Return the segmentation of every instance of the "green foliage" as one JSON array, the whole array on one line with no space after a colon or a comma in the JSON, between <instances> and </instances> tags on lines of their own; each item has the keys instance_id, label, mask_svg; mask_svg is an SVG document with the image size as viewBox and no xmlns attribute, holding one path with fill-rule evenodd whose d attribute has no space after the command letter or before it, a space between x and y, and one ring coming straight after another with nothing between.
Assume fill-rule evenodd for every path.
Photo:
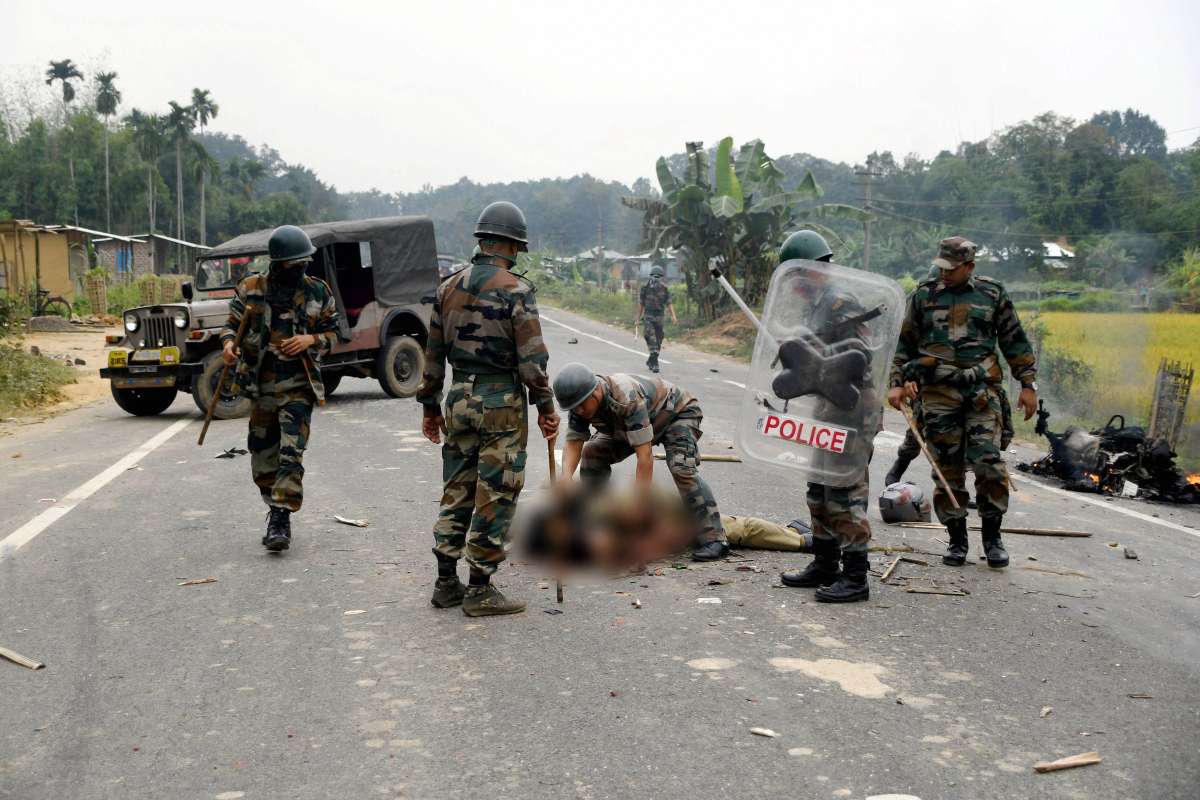
<instances>
[{"instance_id":1,"label":"green foliage","mask_svg":"<svg viewBox=\"0 0 1200 800\"><path fill-rule=\"evenodd\" d=\"M23 350L18 341L0 340L0 417L9 416L18 411L36 408L58 401L62 398L60 387L76 381L72 369L64 364L39 355L33 355Z\"/></svg>"},{"instance_id":2,"label":"green foliage","mask_svg":"<svg viewBox=\"0 0 1200 800\"><path fill-rule=\"evenodd\" d=\"M1168 284L1175 291L1178 302L1190 311L1200 311L1200 248L1193 248L1182 253L1179 260L1171 266L1168 275Z\"/></svg>"}]
</instances>

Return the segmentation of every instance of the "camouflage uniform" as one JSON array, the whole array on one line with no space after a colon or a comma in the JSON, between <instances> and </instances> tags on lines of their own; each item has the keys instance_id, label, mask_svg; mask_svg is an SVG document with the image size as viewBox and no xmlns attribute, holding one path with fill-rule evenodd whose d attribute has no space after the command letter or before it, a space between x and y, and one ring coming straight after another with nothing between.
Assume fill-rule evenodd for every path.
<instances>
[{"instance_id":1,"label":"camouflage uniform","mask_svg":"<svg viewBox=\"0 0 1200 800\"><path fill-rule=\"evenodd\" d=\"M625 374L616 374L609 376L599 376L604 395L600 405L590 422L571 412L568 423L567 441L584 441L580 468L581 480L592 485L604 484L610 477L612 465L632 456L635 447L646 444L662 444L666 451L666 463L686 506L699 528L698 545L715 541L726 542L726 537L715 498L698 471L700 461L698 448L703 414L697 401L681 389L661 379ZM590 427L596 428L596 435L590 436Z\"/></svg>"},{"instance_id":2,"label":"camouflage uniform","mask_svg":"<svg viewBox=\"0 0 1200 800\"><path fill-rule=\"evenodd\" d=\"M873 453L873 437L881 429L882 405L871 385L871 374L868 368L863 380L863 393L858 407L848 412L837 411L822 399L817 416L860 431L853 446L860 448L864 466L859 480L849 487L834 487L814 482L808 484L806 497L814 539L836 539L842 552L867 552L871 531L867 515L869 488L868 466ZM807 316L809 327L829 345L850 336L864 335L865 331L836 331L847 320L862 314L864 309L857 300L827 284L820 288L811 300Z\"/></svg>"},{"instance_id":3,"label":"camouflage uniform","mask_svg":"<svg viewBox=\"0 0 1200 800\"><path fill-rule=\"evenodd\" d=\"M267 506L297 512L303 503L303 455L308 439L314 403L324 404L324 388L317 363L336 343L337 317L333 293L325 282L303 274L304 267L295 267L299 280L290 280L283 266L273 266L267 274L253 274L241 280L230 306L230 314L221 334L222 343L235 339L243 314L251 313L241 345L241 359L233 380L232 394L243 394L253 400L248 439L253 478ZM317 336L317 344L299 356L286 356L280 349L281 341L303 333Z\"/></svg>"},{"instance_id":4,"label":"camouflage uniform","mask_svg":"<svg viewBox=\"0 0 1200 800\"><path fill-rule=\"evenodd\" d=\"M655 358L660 351L664 336L663 328L666 311L671 302L670 292L667 286L659 278L652 278L640 289L640 301L642 312L643 335L651 357Z\"/></svg>"},{"instance_id":5,"label":"camouflage uniform","mask_svg":"<svg viewBox=\"0 0 1200 800\"><path fill-rule=\"evenodd\" d=\"M509 528L524 481L528 427L527 405L535 405L544 416L555 412L546 369L549 357L542 336L533 285L507 269L503 258L477 254L468 267L448 278L438 289L425 350L425 372L416 398L426 407L426 416L438 414L445 377L445 361L452 365L452 381L445 399L446 440L442 450L444 491L438 520L434 526L435 553L456 560L465 555L473 573L491 575L505 559Z\"/></svg>"},{"instance_id":6,"label":"camouflage uniform","mask_svg":"<svg viewBox=\"0 0 1200 800\"><path fill-rule=\"evenodd\" d=\"M1007 293L998 281L974 274L964 285L950 289L940 278L923 281L910 296L890 379L893 388L913 379L921 385L920 396L924 414L924 435L961 507L956 511L939 482L934 492L934 504L940 522L966 518L968 497L964 474L969 467L975 474L976 498L981 518L1004 516L1008 502L1008 475L1000 452L1012 435L1011 409L1002 387L1003 373L995 353L998 345L1015 379L1030 386L1036 379L1035 356Z\"/></svg>"}]
</instances>

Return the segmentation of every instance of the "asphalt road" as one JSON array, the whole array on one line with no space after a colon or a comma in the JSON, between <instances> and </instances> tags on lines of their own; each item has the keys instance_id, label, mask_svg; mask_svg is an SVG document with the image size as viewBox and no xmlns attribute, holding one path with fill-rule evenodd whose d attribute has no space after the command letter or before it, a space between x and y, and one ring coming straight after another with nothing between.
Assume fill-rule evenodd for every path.
<instances>
[{"instance_id":1,"label":"asphalt road","mask_svg":"<svg viewBox=\"0 0 1200 800\"><path fill-rule=\"evenodd\" d=\"M440 492L438 451L420 439L416 404L386 399L373 383L349 379L314 420L304 510L295 519L296 543L282 559L266 555L259 544L265 512L249 479L248 457L215 460L221 449L244 445L245 421L217 422L204 449L195 447L200 422L187 396L159 419L133 419L106 401L0 438L0 644L48 664L36 673L0 660L0 798L161 798L861 798L892 793L934 798L1195 798L1200 780L1200 511L1070 494L1023 480L1013 499L1010 524L1091 530L1089 540L1008 536L1013 568L998 573L974 560L964 568L902 563L894 586L872 579L872 601L848 606L817 605L809 592L778 587L777 571L803 564L807 557L742 550L734 560L630 578L573 580L561 608L539 568L510 561L499 576L504 589L531 601L527 614L477 621L428 606L433 567L430 532ZM704 451L724 451L732 442L744 365L667 344L664 374L699 396L706 413ZM706 463L703 468L725 512L785 520L806 515L798 482L745 464ZM546 330L554 367L582 359L601 372L643 368L631 336L549 309ZM938 554L935 532L879 525L874 544L906 544ZM903 421L890 413L871 475L880 482L898 443ZM1096 750L1102 765L1035 775L1033 763ZM527 487L532 494L547 476L544 444L533 435ZM907 593L906 585L965 588L963 597ZM336 524L333 514L371 520L367 529ZM930 486L922 461L909 475ZM877 570L891 557L874 553Z\"/></svg>"}]
</instances>

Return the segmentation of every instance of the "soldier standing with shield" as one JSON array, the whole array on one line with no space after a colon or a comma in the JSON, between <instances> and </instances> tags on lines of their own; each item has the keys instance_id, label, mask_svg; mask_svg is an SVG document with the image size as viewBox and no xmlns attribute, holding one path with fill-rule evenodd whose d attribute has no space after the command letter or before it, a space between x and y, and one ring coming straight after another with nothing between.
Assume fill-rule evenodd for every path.
<instances>
[{"instance_id":1,"label":"soldier standing with shield","mask_svg":"<svg viewBox=\"0 0 1200 800\"><path fill-rule=\"evenodd\" d=\"M446 436L442 450L444 491L434 535L438 572L431 603L439 609L460 605L468 617L522 613L526 602L505 597L491 582L491 577L506 557L509 528L524 481L528 428L527 405L537 406L541 432L548 440L557 436L558 420L546 370L549 356L544 345L533 285L511 271L519 252L527 251L527 224L519 207L503 201L487 205L478 219L475 231L480 251L466 268L451 276L439 286L430 322L423 381L416 398L424 406L423 434L436 445ZM464 587L456 573L457 562L465 553L470 569L469 586ZM441 401L447 359L452 367L452 381L442 413Z\"/></svg>"},{"instance_id":2,"label":"soldier standing with shield","mask_svg":"<svg viewBox=\"0 0 1200 800\"><path fill-rule=\"evenodd\" d=\"M333 293L325 282L304 274L315 250L307 234L297 226L285 225L274 230L267 245L271 264L267 274L252 274L239 281L221 337L225 364L232 365L241 357L231 392L253 398L248 440L253 478L269 510L267 530L261 544L275 553L289 548L291 540L290 515L300 509L303 499L303 455L308 442L313 405L324 403L324 389L317 363L336 344L337 316ZM244 314L250 314L241 342L236 341Z\"/></svg>"},{"instance_id":3,"label":"soldier standing with shield","mask_svg":"<svg viewBox=\"0 0 1200 800\"><path fill-rule=\"evenodd\" d=\"M662 266L656 265L651 269L650 280L640 289L638 309L635 320L635 327L639 324L643 324L644 337L649 353L647 366L654 373L659 373L659 354L664 336L663 324L665 311L670 311L673 323L679 324L669 290L664 281L665 272Z\"/></svg>"}]
</instances>

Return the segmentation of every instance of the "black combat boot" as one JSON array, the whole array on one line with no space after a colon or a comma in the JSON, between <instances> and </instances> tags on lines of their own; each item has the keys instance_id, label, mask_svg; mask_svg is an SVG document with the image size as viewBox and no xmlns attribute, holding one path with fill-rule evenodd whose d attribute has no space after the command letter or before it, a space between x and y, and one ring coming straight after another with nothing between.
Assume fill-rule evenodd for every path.
<instances>
[{"instance_id":1,"label":"black combat boot","mask_svg":"<svg viewBox=\"0 0 1200 800\"><path fill-rule=\"evenodd\" d=\"M434 550L438 565L438 575L431 600L433 606L439 608L448 608L461 605L466 591L456 572L458 560Z\"/></svg>"},{"instance_id":2,"label":"black combat boot","mask_svg":"<svg viewBox=\"0 0 1200 800\"><path fill-rule=\"evenodd\" d=\"M815 597L818 602L843 603L869 600L869 589L868 580L869 560L867 552L855 551L848 551L841 554L842 568L840 578L830 585L820 587L816 590Z\"/></svg>"},{"instance_id":3,"label":"black combat boot","mask_svg":"<svg viewBox=\"0 0 1200 800\"><path fill-rule=\"evenodd\" d=\"M692 553L692 560L697 561L715 561L725 558L729 551L729 544L725 541L715 540L697 546Z\"/></svg>"},{"instance_id":4,"label":"black combat boot","mask_svg":"<svg viewBox=\"0 0 1200 800\"><path fill-rule=\"evenodd\" d=\"M913 459L902 455L899 455L896 460L885 477L885 486L889 486L902 480L903 476Z\"/></svg>"},{"instance_id":5,"label":"black combat boot","mask_svg":"<svg viewBox=\"0 0 1200 800\"><path fill-rule=\"evenodd\" d=\"M961 566L965 564L969 548L967 530L967 522L965 518L949 520L946 524L950 540L947 550L943 557L943 563L952 566Z\"/></svg>"},{"instance_id":6,"label":"black combat boot","mask_svg":"<svg viewBox=\"0 0 1200 800\"><path fill-rule=\"evenodd\" d=\"M647 361L647 365L651 372L655 373L659 373L660 369L659 364L659 357L657 352L651 352Z\"/></svg>"},{"instance_id":7,"label":"black combat boot","mask_svg":"<svg viewBox=\"0 0 1200 800\"><path fill-rule=\"evenodd\" d=\"M270 551L277 552L288 549L290 545L291 534L290 521L290 511L287 509L272 507L269 513L267 532L262 541L263 545Z\"/></svg>"},{"instance_id":8,"label":"black combat boot","mask_svg":"<svg viewBox=\"0 0 1200 800\"><path fill-rule=\"evenodd\" d=\"M1002 541L1000 532L1002 517L996 516L982 518L982 541L988 566L992 568L1001 569L1006 568L1009 563L1009 556Z\"/></svg>"},{"instance_id":9,"label":"black combat boot","mask_svg":"<svg viewBox=\"0 0 1200 800\"><path fill-rule=\"evenodd\" d=\"M797 588L812 588L832 584L840 578L839 568L840 548L835 539L814 537L812 549L814 558L804 570L783 572L780 576L781 582L786 586Z\"/></svg>"}]
</instances>

